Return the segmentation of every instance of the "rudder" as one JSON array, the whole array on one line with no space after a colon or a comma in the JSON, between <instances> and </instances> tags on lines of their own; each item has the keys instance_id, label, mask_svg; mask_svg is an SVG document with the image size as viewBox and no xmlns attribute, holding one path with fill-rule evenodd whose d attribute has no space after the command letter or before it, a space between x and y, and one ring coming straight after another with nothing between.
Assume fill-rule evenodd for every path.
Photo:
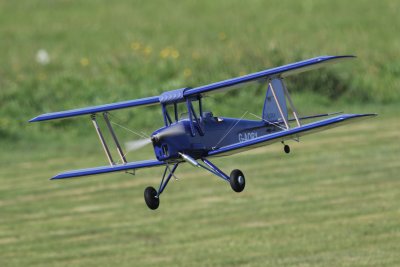
<instances>
[{"instance_id":1,"label":"rudder","mask_svg":"<svg viewBox=\"0 0 400 267\"><path fill-rule=\"evenodd\" d=\"M262 116L263 120L271 122L283 121L282 114L287 122L288 116L288 112L286 102L284 86L283 81L279 78L274 78L269 83L264 104ZM277 104L273 93L275 93L276 99L280 106L281 110L280 111ZM274 90L270 89L272 84L273 89Z\"/></svg>"}]
</instances>

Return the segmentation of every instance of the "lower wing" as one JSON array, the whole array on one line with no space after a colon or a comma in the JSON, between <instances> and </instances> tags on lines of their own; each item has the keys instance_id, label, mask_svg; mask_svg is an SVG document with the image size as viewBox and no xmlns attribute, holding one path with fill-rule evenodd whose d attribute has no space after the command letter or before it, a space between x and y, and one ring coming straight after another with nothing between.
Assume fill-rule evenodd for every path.
<instances>
[{"instance_id":1,"label":"lower wing","mask_svg":"<svg viewBox=\"0 0 400 267\"><path fill-rule=\"evenodd\" d=\"M111 166L105 166L85 169L75 170L61 173L50 179L60 179L78 177L91 175L102 174L106 173L123 171L140 169L165 165L165 163L161 161L155 160L144 160L146 161L129 162L125 164L119 164Z\"/></svg>"},{"instance_id":2,"label":"lower wing","mask_svg":"<svg viewBox=\"0 0 400 267\"><path fill-rule=\"evenodd\" d=\"M258 147L268 145L277 142L297 138L301 136L325 130L353 122L370 117L376 116L376 114L343 114L338 116L318 121L303 125L302 126L266 135L261 137L230 145L213 150L208 152L208 156L224 156L233 154L241 152L252 149Z\"/></svg>"}]
</instances>

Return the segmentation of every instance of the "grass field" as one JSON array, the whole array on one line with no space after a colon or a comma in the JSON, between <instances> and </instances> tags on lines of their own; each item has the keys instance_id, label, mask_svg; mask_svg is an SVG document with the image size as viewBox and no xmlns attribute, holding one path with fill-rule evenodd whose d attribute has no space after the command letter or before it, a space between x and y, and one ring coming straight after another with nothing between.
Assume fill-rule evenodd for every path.
<instances>
[{"instance_id":1,"label":"grass field","mask_svg":"<svg viewBox=\"0 0 400 267\"><path fill-rule=\"evenodd\" d=\"M346 266L400 266L400 181L399 108L400 64L398 53L400 38L398 33L400 5L398 1L197 1L188 1L179 4L157 1L88 1L54 0L0 1L0 266ZM228 173L235 168L243 170L247 179L246 190L240 194L235 194L227 183L207 173L184 165L176 172L180 180L171 182L162 197L159 211L149 211L143 201L143 188L158 185L162 169L139 170L136 176L117 174L54 182L47 179L60 171L106 164L101 148L86 118L39 124L28 124L27 120L40 113L156 95L165 90L200 85L324 54L357 54L357 60L295 77L287 81L301 115L333 111L355 113L379 112L377 118L306 137L299 143L291 142L292 154L284 154L280 143L231 157L216 159L215 163ZM240 116L245 109L260 114L263 91L256 87L206 99L206 107L219 115ZM160 110L156 107L117 112L118 122L135 129L151 130L161 123ZM154 158L149 148L129 155L130 160ZM37 61L38 50L46 50L50 61L45 64ZM133 137L117 129L124 141Z\"/></svg>"},{"instance_id":2,"label":"grass field","mask_svg":"<svg viewBox=\"0 0 400 267\"><path fill-rule=\"evenodd\" d=\"M292 154L284 154L279 144L251 151L241 155L215 160L226 171L235 168L243 169L247 177L247 187L243 193L237 194L231 191L229 184L200 170L185 166L176 173L181 179L171 183L162 197L160 209L155 212L148 210L142 196L144 187L158 184L161 169L142 170L134 176L118 174L66 181L51 182L46 179L61 170L97 165L104 160L103 155L86 146L73 144L61 150L62 146L36 145L32 151L11 151L8 156L2 154L0 205L0 266L152 266L156 264L167 266L394 266L400 265L399 248L400 230L399 226L400 210L398 204L400 200L398 174L400 170L398 136L399 122L392 110L379 110L380 117L304 138L301 143L292 143Z\"/></svg>"}]
</instances>

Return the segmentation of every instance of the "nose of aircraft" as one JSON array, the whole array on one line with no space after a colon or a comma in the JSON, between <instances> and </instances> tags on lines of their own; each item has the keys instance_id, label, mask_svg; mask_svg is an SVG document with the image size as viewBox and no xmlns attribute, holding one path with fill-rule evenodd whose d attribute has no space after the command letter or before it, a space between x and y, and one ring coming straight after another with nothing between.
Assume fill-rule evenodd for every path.
<instances>
[{"instance_id":1,"label":"nose of aircraft","mask_svg":"<svg viewBox=\"0 0 400 267\"><path fill-rule=\"evenodd\" d=\"M152 143L155 144L159 142L160 140L159 134L154 134L156 135L152 135L151 138Z\"/></svg>"},{"instance_id":2,"label":"nose of aircraft","mask_svg":"<svg viewBox=\"0 0 400 267\"><path fill-rule=\"evenodd\" d=\"M151 140L153 143L154 144L158 143L162 138L174 136L183 134L185 133L185 129L183 125L179 124L175 124L170 126L169 126L162 129L158 130L152 134L151 139Z\"/></svg>"}]
</instances>

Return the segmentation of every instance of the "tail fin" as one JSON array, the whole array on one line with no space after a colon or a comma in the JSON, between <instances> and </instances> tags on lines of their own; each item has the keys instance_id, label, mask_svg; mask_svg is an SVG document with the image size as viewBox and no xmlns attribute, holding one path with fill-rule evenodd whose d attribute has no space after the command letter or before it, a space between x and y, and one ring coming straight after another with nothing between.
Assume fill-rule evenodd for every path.
<instances>
[{"instance_id":1,"label":"tail fin","mask_svg":"<svg viewBox=\"0 0 400 267\"><path fill-rule=\"evenodd\" d=\"M283 121L282 115L287 121L288 117L288 112L286 102L284 87L283 81L279 78L275 78L271 80L267 91L263 109L262 118L264 120L272 122L277 121ZM280 108L280 110L277 104L278 101ZM270 88L272 84L273 89ZM275 92L275 97L274 95ZM276 101L275 99L276 96Z\"/></svg>"}]
</instances>

